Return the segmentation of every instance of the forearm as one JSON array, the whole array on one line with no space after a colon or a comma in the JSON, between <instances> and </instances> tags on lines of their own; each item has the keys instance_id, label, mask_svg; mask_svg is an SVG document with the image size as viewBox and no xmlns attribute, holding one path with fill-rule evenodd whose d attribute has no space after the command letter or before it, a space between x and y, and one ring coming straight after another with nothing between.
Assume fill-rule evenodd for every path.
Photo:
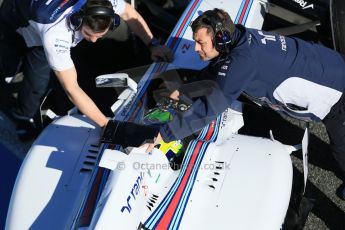
<instances>
[{"instance_id":1,"label":"forearm","mask_svg":"<svg viewBox=\"0 0 345 230\"><path fill-rule=\"evenodd\" d=\"M132 31L142 40L144 44L148 45L153 37L153 35L147 24L140 14L129 4L127 2L126 5L125 13L122 14L121 17L128 25L131 30Z\"/></svg>"},{"instance_id":2,"label":"forearm","mask_svg":"<svg viewBox=\"0 0 345 230\"><path fill-rule=\"evenodd\" d=\"M74 67L70 69L63 71L55 71L56 76L64 89L67 95L74 105L85 115L102 127L105 126L108 121L106 117L99 109L89 96L79 87L77 80L77 74Z\"/></svg>"},{"instance_id":3,"label":"forearm","mask_svg":"<svg viewBox=\"0 0 345 230\"><path fill-rule=\"evenodd\" d=\"M72 102L79 110L81 112L95 122L101 127L105 126L107 124L108 120L106 117L99 109L89 96L88 96L79 86L74 89L67 89L66 92Z\"/></svg>"},{"instance_id":4,"label":"forearm","mask_svg":"<svg viewBox=\"0 0 345 230\"><path fill-rule=\"evenodd\" d=\"M220 112L212 110L208 110L198 106L199 102L198 101L196 105L195 102L188 111L181 115L175 115L173 120L165 124L160 127L160 131L161 135L165 142L170 142L170 141L182 139L195 133L199 131L207 125L212 121L220 114L225 110L219 110ZM198 108L193 108L193 106L196 107Z\"/></svg>"},{"instance_id":5,"label":"forearm","mask_svg":"<svg viewBox=\"0 0 345 230\"><path fill-rule=\"evenodd\" d=\"M160 132L165 142L169 141L181 139L186 137L200 130L211 122L221 114L230 106L231 100L224 95L222 90L218 86L218 84L211 83L210 81L207 87L208 89L203 92L204 96L198 95L199 98L195 100L189 110L180 114L176 114L173 119L173 120L161 126ZM180 97L181 100L181 94Z\"/></svg>"}]
</instances>

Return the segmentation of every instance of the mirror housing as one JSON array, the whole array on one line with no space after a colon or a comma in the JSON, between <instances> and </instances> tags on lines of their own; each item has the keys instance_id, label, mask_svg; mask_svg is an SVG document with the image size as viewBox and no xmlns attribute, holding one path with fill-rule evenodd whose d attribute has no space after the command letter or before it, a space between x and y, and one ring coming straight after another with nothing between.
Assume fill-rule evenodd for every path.
<instances>
[{"instance_id":1,"label":"mirror housing","mask_svg":"<svg viewBox=\"0 0 345 230\"><path fill-rule=\"evenodd\" d=\"M115 73L111 74L107 74L98 76L95 80L96 86L97 88L106 87L111 87L118 88L122 87L131 89L132 91L137 92L137 83L132 79L125 73Z\"/></svg>"}]
</instances>

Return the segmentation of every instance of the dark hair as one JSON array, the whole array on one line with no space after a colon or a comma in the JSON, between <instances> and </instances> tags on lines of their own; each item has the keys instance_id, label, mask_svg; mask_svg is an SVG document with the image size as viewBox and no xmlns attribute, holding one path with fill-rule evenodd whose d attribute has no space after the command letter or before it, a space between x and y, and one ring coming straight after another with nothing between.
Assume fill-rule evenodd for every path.
<instances>
[{"instance_id":1,"label":"dark hair","mask_svg":"<svg viewBox=\"0 0 345 230\"><path fill-rule=\"evenodd\" d=\"M94 15L90 14L92 15L88 15L83 18L83 25L87 25L92 31L97 32L102 32L109 28L111 26L112 20L113 20L111 16L105 15ZM113 7L110 1L106 0L88 0L83 10L87 12L89 8L90 9L94 7L100 6L108 8L112 10L113 10Z\"/></svg>"},{"instance_id":2,"label":"dark hair","mask_svg":"<svg viewBox=\"0 0 345 230\"><path fill-rule=\"evenodd\" d=\"M230 35L234 32L235 28L235 26L229 14L223 10L216 8L215 9L206 11L201 15L196 18L193 22L191 26L193 33L202 28L206 28L208 33L212 34L213 36L215 33L215 26L217 22L221 22L224 29L228 31Z\"/></svg>"}]
</instances>

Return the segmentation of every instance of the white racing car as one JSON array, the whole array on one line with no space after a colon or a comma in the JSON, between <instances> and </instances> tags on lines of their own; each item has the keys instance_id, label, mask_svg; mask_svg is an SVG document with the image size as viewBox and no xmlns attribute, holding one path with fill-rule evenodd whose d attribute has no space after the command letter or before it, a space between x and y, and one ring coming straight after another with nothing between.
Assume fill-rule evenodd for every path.
<instances>
[{"instance_id":1,"label":"white racing car","mask_svg":"<svg viewBox=\"0 0 345 230\"><path fill-rule=\"evenodd\" d=\"M114 114L114 128L105 132L100 143L101 129L87 118L76 113L56 119L43 131L33 144L22 165L15 184L6 221L6 229L179 229L281 229L284 222L290 201L293 178L290 153L303 146L303 156L306 167L307 134L303 137L303 144L298 146L289 146L276 141L272 134L270 139L237 134L243 123L240 103L236 103L196 135L183 141L186 147L181 161L177 167L173 167L165 154L160 149L154 149L151 154L146 154L143 149L132 147L140 145L140 136L150 130L145 126L140 124L147 111L150 98L147 93L153 79L157 76L172 71L189 70L193 73L208 64L201 61L195 52L190 23L202 12L208 9L219 8L227 10L236 23L240 23L252 28L262 28L265 13L261 10L270 7L266 0L192 0L186 9L166 43L174 52L175 60L171 63L153 63L137 84L127 74L113 74L97 77L97 85L127 85L126 89L121 93L112 107ZM140 129L126 129L133 126Z\"/></svg>"}]
</instances>

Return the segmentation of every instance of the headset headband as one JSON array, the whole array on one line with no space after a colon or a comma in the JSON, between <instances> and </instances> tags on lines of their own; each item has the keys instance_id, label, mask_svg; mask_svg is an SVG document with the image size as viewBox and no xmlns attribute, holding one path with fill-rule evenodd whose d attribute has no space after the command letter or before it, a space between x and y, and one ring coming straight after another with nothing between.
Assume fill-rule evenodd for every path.
<instances>
[{"instance_id":1,"label":"headset headband","mask_svg":"<svg viewBox=\"0 0 345 230\"><path fill-rule=\"evenodd\" d=\"M83 10L82 9L83 15L83 17L90 16L108 16L112 18L112 20L115 16L115 14L114 10L107 7L96 5L98 6L91 6Z\"/></svg>"},{"instance_id":2,"label":"headset headband","mask_svg":"<svg viewBox=\"0 0 345 230\"><path fill-rule=\"evenodd\" d=\"M93 16L107 16L111 18L110 30L114 30L118 27L120 23L120 19L119 15L116 14L113 9L105 6L97 5L92 5L87 7L84 7L78 11L71 14L69 18L69 20L72 30L75 31L79 30L82 26L84 17Z\"/></svg>"}]
</instances>

